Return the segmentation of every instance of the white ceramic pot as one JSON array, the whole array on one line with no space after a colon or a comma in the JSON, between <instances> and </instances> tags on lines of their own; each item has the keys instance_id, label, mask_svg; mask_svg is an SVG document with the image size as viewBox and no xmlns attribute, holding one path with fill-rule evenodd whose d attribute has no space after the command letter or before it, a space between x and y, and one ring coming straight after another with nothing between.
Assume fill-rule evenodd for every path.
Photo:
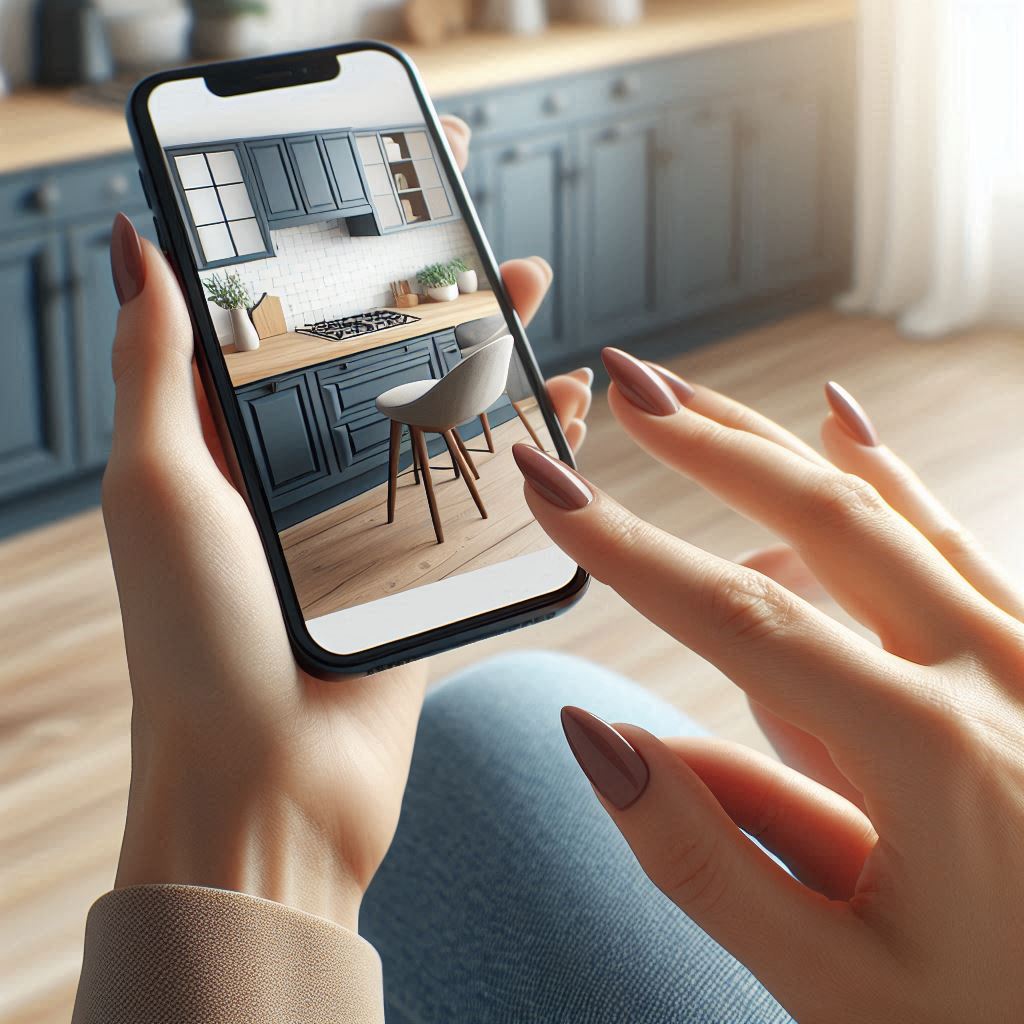
<instances>
[{"instance_id":1,"label":"white ceramic pot","mask_svg":"<svg viewBox=\"0 0 1024 1024\"><path fill-rule=\"evenodd\" d=\"M644 9L643 0L576 0L572 5L572 15L576 20L592 22L608 26L619 26L634 23L642 18Z\"/></svg>"},{"instance_id":2,"label":"white ceramic pot","mask_svg":"<svg viewBox=\"0 0 1024 1024\"><path fill-rule=\"evenodd\" d=\"M192 23L192 12L184 5L175 5L162 9L131 10L108 15L105 22L112 56L118 68L137 69L184 63L188 54L189 33Z\"/></svg>"},{"instance_id":3,"label":"white ceramic pot","mask_svg":"<svg viewBox=\"0 0 1024 1024\"><path fill-rule=\"evenodd\" d=\"M443 302L455 300L459 293L459 287L456 283L451 285L432 287L428 287L426 290L428 296L435 301Z\"/></svg>"},{"instance_id":4,"label":"white ceramic pot","mask_svg":"<svg viewBox=\"0 0 1024 1024\"><path fill-rule=\"evenodd\" d=\"M466 294L475 293L478 289L478 279L476 270L471 269L457 274L457 287L460 293Z\"/></svg>"},{"instance_id":5,"label":"white ceramic pot","mask_svg":"<svg viewBox=\"0 0 1024 1024\"><path fill-rule=\"evenodd\" d=\"M242 58L267 52L274 48L268 34L268 20L265 14L211 15L196 17L192 31L192 50L194 56L217 58Z\"/></svg>"},{"instance_id":6,"label":"white ceramic pot","mask_svg":"<svg viewBox=\"0 0 1024 1024\"><path fill-rule=\"evenodd\" d=\"M235 351L251 351L259 348L260 344L259 336L247 310L243 308L230 309L230 316L234 340Z\"/></svg>"}]
</instances>

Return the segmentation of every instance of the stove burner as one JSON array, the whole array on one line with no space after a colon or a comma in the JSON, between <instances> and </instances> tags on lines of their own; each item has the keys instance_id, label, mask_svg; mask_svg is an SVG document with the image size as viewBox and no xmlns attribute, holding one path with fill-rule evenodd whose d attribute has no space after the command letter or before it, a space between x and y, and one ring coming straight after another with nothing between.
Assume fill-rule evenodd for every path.
<instances>
[{"instance_id":1,"label":"stove burner","mask_svg":"<svg viewBox=\"0 0 1024 1024\"><path fill-rule=\"evenodd\" d=\"M303 328L298 329L297 333L305 334L333 341L342 341L398 326L416 322L422 318L385 309L380 309L361 314L308 324Z\"/></svg>"}]
</instances>

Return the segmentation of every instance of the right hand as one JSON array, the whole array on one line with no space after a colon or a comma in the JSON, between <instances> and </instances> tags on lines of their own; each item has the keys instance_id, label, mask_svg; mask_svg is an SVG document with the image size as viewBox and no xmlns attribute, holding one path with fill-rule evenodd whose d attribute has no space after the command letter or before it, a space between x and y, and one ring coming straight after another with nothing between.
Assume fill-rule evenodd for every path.
<instances>
[{"instance_id":1,"label":"right hand","mask_svg":"<svg viewBox=\"0 0 1024 1024\"><path fill-rule=\"evenodd\" d=\"M792 1015L802 1022L1012 1021L1024 1014L1024 841L1024 600L894 453L879 443L861 410L835 402L823 430L829 461L772 421L717 393L657 374L625 353L605 352L611 377L610 407L624 429L651 455L705 487L735 509L775 531L797 554L772 551L753 560L780 576L819 584L881 640L881 647L853 633L760 571L717 558L649 526L561 464L537 452L517 450L530 507L545 530L563 550L659 626L717 666L746 692L803 773L738 745L706 739L659 740L636 726L609 726L577 708L563 712L567 736L606 810L655 884L700 926L748 967ZM756 848L739 829L755 837L793 869L795 879Z\"/></svg>"}]
</instances>

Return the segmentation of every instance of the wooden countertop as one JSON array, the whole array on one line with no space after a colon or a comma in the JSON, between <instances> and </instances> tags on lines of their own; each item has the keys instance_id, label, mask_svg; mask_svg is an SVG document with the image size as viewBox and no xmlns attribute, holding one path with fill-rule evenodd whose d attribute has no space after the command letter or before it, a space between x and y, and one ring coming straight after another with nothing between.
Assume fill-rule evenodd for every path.
<instances>
[{"instance_id":1,"label":"wooden countertop","mask_svg":"<svg viewBox=\"0 0 1024 1024\"><path fill-rule=\"evenodd\" d=\"M238 387L280 374L444 330L463 323L501 312L496 299L492 291L479 291L448 302L432 302L394 311L420 317L417 322L387 329L346 342L331 342L311 336L292 332L264 339L259 349L249 352L236 352L230 347L224 349L227 366L233 385Z\"/></svg>"},{"instance_id":2,"label":"wooden countertop","mask_svg":"<svg viewBox=\"0 0 1024 1024\"><path fill-rule=\"evenodd\" d=\"M563 22L555 23L540 37L519 37L475 31L431 49L398 43L417 63L432 95L441 96L481 90L707 48L728 43L848 21L856 18L857 0L648 0L648 12L638 24L619 29ZM26 90L0 101L0 174L130 150L130 142L122 110L75 100L63 91Z\"/></svg>"}]
</instances>

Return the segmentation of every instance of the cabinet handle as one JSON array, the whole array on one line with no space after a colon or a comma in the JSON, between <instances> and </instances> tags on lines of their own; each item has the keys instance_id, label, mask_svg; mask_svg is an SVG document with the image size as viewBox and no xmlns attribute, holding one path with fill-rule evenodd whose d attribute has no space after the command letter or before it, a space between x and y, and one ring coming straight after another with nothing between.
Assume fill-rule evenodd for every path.
<instances>
[{"instance_id":1,"label":"cabinet handle","mask_svg":"<svg viewBox=\"0 0 1024 1024\"><path fill-rule=\"evenodd\" d=\"M107 184L107 191L110 197L115 198L120 198L124 196L128 193L130 186L129 178L122 174L115 174L108 179Z\"/></svg>"},{"instance_id":2,"label":"cabinet handle","mask_svg":"<svg viewBox=\"0 0 1024 1024\"><path fill-rule=\"evenodd\" d=\"M32 204L40 211L46 213L53 213L59 205L62 197L60 189L55 181L48 180L41 183L35 190L32 197Z\"/></svg>"},{"instance_id":3,"label":"cabinet handle","mask_svg":"<svg viewBox=\"0 0 1024 1024\"><path fill-rule=\"evenodd\" d=\"M613 83L612 90L612 95L619 99L626 99L636 95L636 85L633 79L627 76L622 76Z\"/></svg>"},{"instance_id":4,"label":"cabinet handle","mask_svg":"<svg viewBox=\"0 0 1024 1024\"><path fill-rule=\"evenodd\" d=\"M546 98L543 105L545 112L552 115L561 113L565 111L568 105L564 95L558 92L552 92Z\"/></svg>"}]
</instances>

